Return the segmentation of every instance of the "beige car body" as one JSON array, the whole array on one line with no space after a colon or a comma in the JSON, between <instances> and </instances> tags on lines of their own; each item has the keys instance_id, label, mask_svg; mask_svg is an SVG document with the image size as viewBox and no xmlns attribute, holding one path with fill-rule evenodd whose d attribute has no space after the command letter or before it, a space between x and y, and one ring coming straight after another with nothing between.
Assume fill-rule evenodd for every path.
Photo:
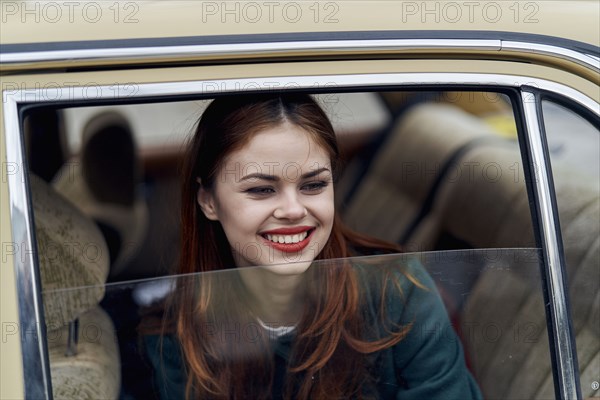
<instances>
[{"instance_id":1,"label":"beige car body","mask_svg":"<svg viewBox=\"0 0 600 400\"><path fill-rule=\"evenodd\" d=\"M597 48L600 44L600 7L593 1L488 2L425 2L359 1L318 2L254 2L198 2L194 1L84 2L2 2L2 25L0 65L3 95L18 90L87 85L101 86L174 82L254 79L283 76L428 73L487 74L524 77L559 83L600 103L599 71L580 61L575 53L558 40L556 45L525 46L527 35L521 41L493 39L491 35L460 40L453 39L453 32L467 37L470 32L506 32L553 37L586 43ZM2 335L0 365L0 399L24 398L27 383L24 378L19 325L15 262L8 246L13 243L7 166L6 129L3 107L0 111L0 161L3 167L0 185L0 208L2 255L0 282ZM187 48L183 45L164 54L160 45L142 52L130 47L111 53L89 51L80 57L52 53L52 45L42 46L46 43L100 41L110 47L110 41L140 39L147 44L159 39L197 37L219 35L236 35L298 33L319 32L323 35L344 32L357 32L351 44L338 47L333 38L325 46L287 45L283 42L267 45L268 39L259 45ZM361 40L361 32L420 32L420 36L393 41ZM13 49L21 45L24 52L30 44L35 44L36 53L29 58L14 57ZM431 35L436 40L423 40L427 31L436 33ZM449 39L441 39L440 31L446 31Z\"/></svg>"}]
</instances>

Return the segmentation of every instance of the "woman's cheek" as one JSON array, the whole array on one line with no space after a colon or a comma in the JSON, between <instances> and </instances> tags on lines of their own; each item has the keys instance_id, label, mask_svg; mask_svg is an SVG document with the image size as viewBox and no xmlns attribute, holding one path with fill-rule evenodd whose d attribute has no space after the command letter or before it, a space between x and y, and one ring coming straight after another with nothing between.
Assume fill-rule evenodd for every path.
<instances>
[{"instance_id":1,"label":"woman's cheek","mask_svg":"<svg viewBox=\"0 0 600 400\"><path fill-rule=\"evenodd\" d=\"M333 220L335 210L334 205L333 196L326 195L318 199L315 205L315 209L318 215L318 218L321 219L323 224L331 223Z\"/></svg>"}]
</instances>

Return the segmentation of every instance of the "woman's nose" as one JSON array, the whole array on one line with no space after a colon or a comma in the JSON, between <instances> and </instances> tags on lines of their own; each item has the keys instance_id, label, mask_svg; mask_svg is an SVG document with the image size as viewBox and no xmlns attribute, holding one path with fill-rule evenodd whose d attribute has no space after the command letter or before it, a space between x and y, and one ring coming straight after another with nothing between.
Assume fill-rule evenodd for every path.
<instances>
[{"instance_id":1,"label":"woman's nose","mask_svg":"<svg viewBox=\"0 0 600 400\"><path fill-rule=\"evenodd\" d=\"M288 193L282 195L281 200L274 212L274 217L280 219L298 220L304 218L308 213L306 208L299 197L298 193Z\"/></svg>"}]
</instances>

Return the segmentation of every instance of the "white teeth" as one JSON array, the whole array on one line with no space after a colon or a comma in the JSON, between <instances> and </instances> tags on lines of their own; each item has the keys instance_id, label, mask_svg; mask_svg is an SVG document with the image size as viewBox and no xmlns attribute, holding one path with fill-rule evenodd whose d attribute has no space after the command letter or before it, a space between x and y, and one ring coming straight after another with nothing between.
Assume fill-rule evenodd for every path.
<instances>
[{"instance_id":1,"label":"white teeth","mask_svg":"<svg viewBox=\"0 0 600 400\"><path fill-rule=\"evenodd\" d=\"M302 241L307 237L308 233L307 231L306 231L299 234L291 235L278 235L266 234L266 238L270 241L277 243L283 243L287 244L294 243L298 243Z\"/></svg>"}]
</instances>

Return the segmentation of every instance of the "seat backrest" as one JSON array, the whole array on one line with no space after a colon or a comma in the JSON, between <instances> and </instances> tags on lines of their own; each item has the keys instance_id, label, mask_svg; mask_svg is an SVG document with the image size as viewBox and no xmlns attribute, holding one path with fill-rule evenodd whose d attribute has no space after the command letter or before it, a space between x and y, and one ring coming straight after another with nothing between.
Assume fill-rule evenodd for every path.
<instances>
[{"instance_id":1,"label":"seat backrest","mask_svg":"<svg viewBox=\"0 0 600 400\"><path fill-rule=\"evenodd\" d=\"M412 108L397 122L391 137L382 146L347 207L344 217L355 229L386 240L401 242L409 252L433 250L441 234L448 233L474 248L535 248L531 213L519 147L516 141L502 139L480 120L449 104L422 104ZM482 271L471 287L463 290L464 304L457 318L460 325L504 333L495 341L480 335L473 340L465 340L465 347L474 373L486 398L553 398L553 385L541 283L538 264L526 266L517 262L503 268L489 268ZM600 281L600 195L585 180L561 165L553 165L557 199L565 253L573 319L582 378L594 374L600 364L600 327L597 323L600 311L600 296L596 290ZM598 395L587 385L582 389L585 396Z\"/></svg>"},{"instance_id":2,"label":"seat backrest","mask_svg":"<svg viewBox=\"0 0 600 400\"><path fill-rule=\"evenodd\" d=\"M410 251L433 250L441 232L448 232L475 247L527 247L532 245L531 219L522 170L509 174L521 163L517 144L501 138L482 120L450 104L425 103L412 108L398 121L390 136L381 148L345 209L343 217L356 230L390 241L402 244ZM496 229L480 217L482 213L494 219ZM517 231L523 236L517 238L512 234L506 234L507 229ZM516 202L518 209L513 208Z\"/></svg>"},{"instance_id":3,"label":"seat backrest","mask_svg":"<svg viewBox=\"0 0 600 400\"><path fill-rule=\"evenodd\" d=\"M94 223L66 199L54 191L52 187L36 176L30 174L30 179L41 281L53 393L55 399L100 398L117 398L120 385L120 370L119 353L111 320L99 306L105 292L105 284L109 270L109 258L108 249L101 233ZM78 332L89 332L90 326L98 334L93 337L79 334L81 340L77 340Z\"/></svg>"},{"instance_id":4,"label":"seat backrest","mask_svg":"<svg viewBox=\"0 0 600 400\"><path fill-rule=\"evenodd\" d=\"M98 224L108 244L111 257L110 275L113 277L124 271L140 249L146 234L148 222L148 209L140 190L141 176L141 163L132 131L125 117L116 112L104 112L90 119L82 131L82 145L79 155L70 160L56 176L53 182L55 189L69 199L81 210Z\"/></svg>"}]
</instances>

